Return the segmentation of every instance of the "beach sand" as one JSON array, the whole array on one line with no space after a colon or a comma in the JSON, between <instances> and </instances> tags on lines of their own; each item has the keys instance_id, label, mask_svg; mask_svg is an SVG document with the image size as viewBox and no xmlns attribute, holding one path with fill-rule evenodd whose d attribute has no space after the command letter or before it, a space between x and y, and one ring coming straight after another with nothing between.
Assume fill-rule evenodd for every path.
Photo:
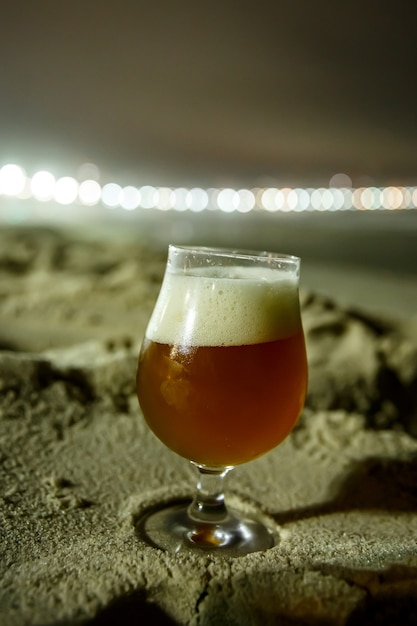
<instances>
[{"instance_id":1,"label":"beach sand","mask_svg":"<svg viewBox=\"0 0 417 626\"><path fill-rule=\"evenodd\" d=\"M259 510L280 538L274 548L235 559L183 552L171 555L148 545L135 531L138 516L159 501L192 496L196 478L189 464L164 447L145 426L135 394L134 381L138 350L164 271L166 253L122 237L112 239L76 230L8 227L0 231L0 568L0 623L4 626L37 626L90 624L279 625L415 624L417 603L417 343L412 286L393 279L398 316L382 297L388 283L378 276L373 286L381 297L368 307L370 296L363 272L355 282L351 270L339 274L324 264L308 264L301 292L302 314L307 343L310 378L306 405L296 429L281 446L259 459L235 469L228 480L227 502L248 511Z\"/></svg>"}]
</instances>

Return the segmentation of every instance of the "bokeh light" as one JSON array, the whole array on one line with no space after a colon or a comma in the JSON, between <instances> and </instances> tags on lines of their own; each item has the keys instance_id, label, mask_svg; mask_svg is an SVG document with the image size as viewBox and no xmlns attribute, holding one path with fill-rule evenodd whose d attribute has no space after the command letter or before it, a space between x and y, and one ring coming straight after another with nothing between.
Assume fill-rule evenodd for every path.
<instances>
[{"instance_id":1,"label":"bokeh light","mask_svg":"<svg viewBox=\"0 0 417 626\"><path fill-rule=\"evenodd\" d=\"M26 181L26 174L23 168L14 164L5 164L0 171L0 193L9 196L18 196L25 189Z\"/></svg>"},{"instance_id":2,"label":"bokeh light","mask_svg":"<svg viewBox=\"0 0 417 626\"><path fill-rule=\"evenodd\" d=\"M186 202L188 191L186 188L182 187L183 188L177 188L171 191L171 200L170 200L172 208L178 211L183 211L187 210L187 206Z\"/></svg>"},{"instance_id":3,"label":"bokeh light","mask_svg":"<svg viewBox=\"0 0 417 626\"><path fill-rule=\"evenodd\" d=\"M207 210L228 213L248 213L252 211L284 212L358 210L362 211L415 209L417 205L417 187L391 185L386 187L366 186L352 188L352 181L347 174L339 173L331 177L329 187L310 188L270 187L246 189L223 188L179 187L175 188L144 185L139 188L133 185L122 186L115 182L108 182L102 186L99 182L100 172L98 166L87 162L78 168L77 177L63 176L57 179L52 172L45 170L35 172L32 177L28 177L24 168L14 163L6 163L0 169L0 195L26 200L31 198L42 202L53 201L64 206L77 203L87 207L100 204L108 208L129 211L148 209L197 213Z\"/></svg>"},{"instance_id":4,"label":"bokeh light","mask_svg":"<svg viewBox=\"0 0 417 626\"><path fill-rule=\"evenodd\" d=\"M165 187L161 187L157 190L158 192L156 202L156 207L160 210L164 211L168 210L172 208L172 189Z\"/></svg>"},{"instance_id":5,"label":"bokeh light","mask_svg":"<svg viewBox=\"0 0 417 626\"><path fill-rule=\"evenodd\" d=\"M330 178L329 185L330 188L334 187L335 188L344 188L344 187L348 188L352 187L352 180L350 176L348 174L344 173L336 173Z\"/></svg>"},{"instance_id":6,"label":"bokeh light","mask_svg":"<svg viewBox=\"0 0 417 626\"><path fill-rule=\"evenodd\" d=\"M401 207L403 200L403 196L401 188L389 186L391 187L385 187L382 193L382 206L387 209L397 209Z\"/></svg>"},{"instance_id":7,"label":"bokeh light","mask_svg":"<svg viewBox=\"0 0 417 626\"><path fill-rule=\"evenodd\" d=\"M246 213L252 210L255 206L256 201L254 193L250 190L246 189L241 189L237 192L239 201L237 209L240 213Z\"/></svg>"},{"instance_id":8,"label":"bokeh light","mask_svg":"<svg viewBox=\"0 0 417 626\"><path fill-rule=\"evenodd\" d=\"M217 198L217 204L220 210L224 212L229 213L234 212L238 207L240 200L238 192L230 188L224 188L218 193Z\"/></svg>"},{"instance_id":9,"label":"bokeh light","mask_svg":"<svg viewBox=\"0 0 417 626\"><path fill-rule=\"evenodd\" d=\"M155 187L148 185L144 185L139 190L141 198L140 205L142 208L149 209L154 208L156 204L157 200L157 191Z\"/></svg>"},{"instance_id":10,"label":"bokeh light","mask_svg":"<svg viewBox=\"0 0 417 626\"><path fill-rule=\"evenodd\" d=\"M30 184L30 188L32 195L36 200L43 201L47 201L52 199L54 195L55 182L55 178L51 172L45 171L39 171L33 175Z\"/></svg>"},{"instance_id":11,"label":"bokeh light","mask_svg":"<svg viewBox=\"0 0 417 626\"><path fill-rule=\"evenodd\" d=\"M78 169L76 174L77 180L81 182L91 180L98 182L100 179L100 169L96 164L92 163L83 163Z\"/></svg>"},{"instance_id":12,"label":"bokeh light","mask_svg":"<svg viewBox=\"0 0 417 626\"><path fill-rule=\"evenodd\" d=\"M260 198L261 202L261 206L268 211L272 212L278 210L278 207L275 201L277 193L278 193L278 189L274 188L268 188L263 190Z\"/></svg>"},{"instance_id":13,"label":"bokeh light","mask_svg":"<svg viewBox=\"0 0 417 626\"><path fill-rule=\"evenodd\" d=\"M83 205L90 206L96 205L100 201L101 195L101 188L98 182L94 180L86 180L80 183L78 191L78 196L80 201Z\"/></svg>"},{"instance_id":14,"label":"bokeh light","mask_svg":"<svg viewBox=\"0 0 417 626\"><path fill-rule=\"evenodd\" d=\"M108 183L102 188L101 197L103 204L110 208L114 208L119 206L122 194L122 190L121 186L115 183Z\"/></svg>"},{"instance_id":15,"label":"bokeh light","mask_svg":"<svg viewBox=\"0 0 417 626\"><path fill-rule=\"evenodd\" d=\"M78 195L78 191L79 185L75 178L69 176L65 176L58 179L54 187L54 192L53 197L56 202L63 205L68 205L73 203L76 199Z\"/></svg>"},{"instance_id":16,"label":"bokeh light","mask_svg":"<svg viewBox=\"0 0 417 626\"><path fill-rule=\"evenodd\" d=\"M119 195L119 203L122 208L129 211L134 210L139 207L141 200L141 196L140 192L136 187L132 186L125 186L121 191Z\"/></svg>"},{"instance_id":17,"label":"bokeh light","mask_svg":"<svg viewBox=\"0 0 417 626\"><path fill-rule=\"evenodd\" d=\"M195 212L199 212L203 210L207 207L208 203L208 196L207 192L203 189L199 188L193 188L188 191L186 195L186 205L191 211Z\"/></svg>"}]
</instances>

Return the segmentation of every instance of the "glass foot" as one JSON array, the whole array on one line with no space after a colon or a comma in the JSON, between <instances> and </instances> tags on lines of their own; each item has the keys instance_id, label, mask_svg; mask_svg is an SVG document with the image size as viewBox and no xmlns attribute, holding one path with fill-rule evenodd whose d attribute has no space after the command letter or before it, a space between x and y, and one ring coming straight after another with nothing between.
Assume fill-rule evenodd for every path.
<instances>
[{"instance_id":1,"label":"glass foot","mask_svg":"<svg viewBox=\"0 0 417 626\"><path fill-rule=\"evenodd\" d=\"M144 514L136 523L136 530L141 539L151 545L172 553L177 553L181 551L197 551L235 557L272 548L275 544L275 538L273 532L259 520L245 513L239 513L235 510L228 508L226 517L218 522L209 522L193 519L190 514L190 500L168 504L161 508L152 510Z\"/></svg>"}]
</instances>

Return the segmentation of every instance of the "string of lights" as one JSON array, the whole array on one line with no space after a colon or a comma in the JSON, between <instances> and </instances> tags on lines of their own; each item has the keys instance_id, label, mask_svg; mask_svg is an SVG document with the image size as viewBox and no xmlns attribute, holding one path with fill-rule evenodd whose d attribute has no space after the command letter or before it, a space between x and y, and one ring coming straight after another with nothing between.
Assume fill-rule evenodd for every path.
<instances>
[{"instance_id":1,"label":"string of lights","mask_svg":"<svg viewBox=\"0 0 417 626\"><path fill-rule=\"evenodd\" d=\"M227 212L247 213L254 210L267 212L363 210L387 210L412 209L417 207L417 187L403 186L373 187L283 188L272 187L247 189L184 187L173 188L148 185L137 187L132 185L122 186L115 182L108 182L102 185L94 178L79 180L71 176L64 176L57 178L49 171L43 170L28 176L24 168L15 164L9 163L0 168L0 196L12 197L24 200L31 199L40 202L52 202L62 205L102 206L106 210L120 209L127 211L145 210L150 209L199 212L207 210Z\"/></svg>"}]
</instances>

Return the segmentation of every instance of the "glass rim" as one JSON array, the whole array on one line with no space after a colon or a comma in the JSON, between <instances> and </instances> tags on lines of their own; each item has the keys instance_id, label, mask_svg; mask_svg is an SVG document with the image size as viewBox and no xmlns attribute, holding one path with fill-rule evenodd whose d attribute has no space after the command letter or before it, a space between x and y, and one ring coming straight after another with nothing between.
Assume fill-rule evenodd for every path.
<instances>
[{"instance_id":1,"label":"glass rim","mask_svg":"<svg viewBox=\"0 0 417 626\"><path fill-rule=\"evenodd\" d=\"M169 251L177 250L181 252L185 252L199 254L206 254L211 253L209 255L221 257L227 256L231 258L236 258L244 260L255 259L265 260L272 259L279 261L284 261L296 263L300 263L301 258L295 255L291 255L286 253L281 253L272 251L249 249L241 248L209 246L173 244L168 244Z\"/></svg>"}]
</instances>

